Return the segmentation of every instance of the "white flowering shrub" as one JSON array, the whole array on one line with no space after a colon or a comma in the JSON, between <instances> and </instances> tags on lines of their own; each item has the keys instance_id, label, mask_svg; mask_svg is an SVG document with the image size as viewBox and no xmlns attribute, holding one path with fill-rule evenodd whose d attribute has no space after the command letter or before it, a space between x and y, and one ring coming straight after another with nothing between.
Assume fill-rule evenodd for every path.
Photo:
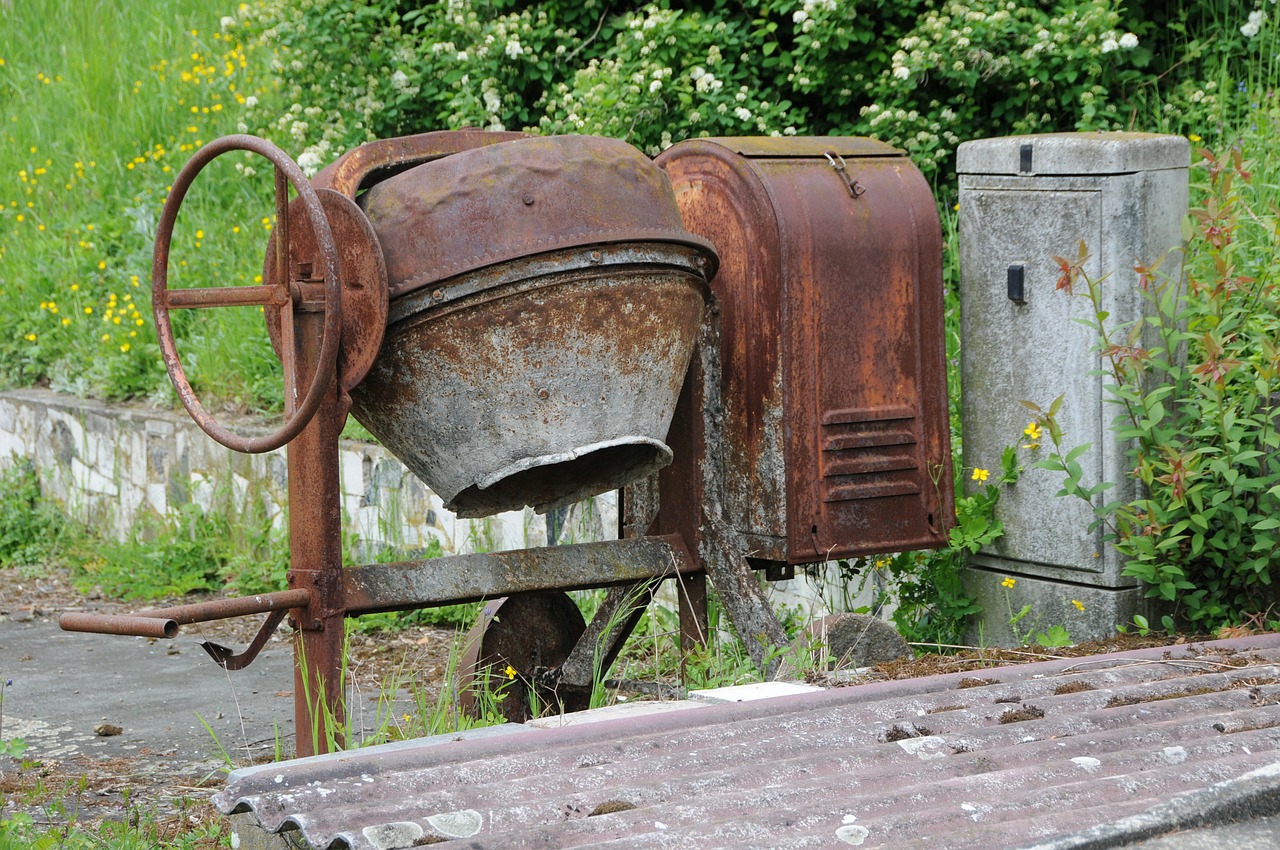
<instances>
[{"instance_id":1,"label":"white flowering shrub","mask_svg":"<svg viewBox=\"0 0 1280 850\"><path fill-rule=\"evenodd\" d=\"M1150 51L1137 52L1139 38L1123 29L1119 2L1095 0L1070 4L1022 4L1008 0L973 0L941 3L918 16L883 67L870 74L850 69L839 71L837 83L848 95L850 104L858 103L858 119L847 120L841 130L865 132L906 149L924 163L946 159L961 139L980 135L1121 127L1129 117L1123 101L1112 97L1114 85L1123 81L1135 64L1146 64Z\"/></svg>"},{"instance_id":2,"label":"white flowering shrub","mask_svg":"<svg viewBox=\"0 0 1280 850\"><path fill-rule=\"evenodd\" d=\"M755 56L745 50L741 25L713 9L707 12L671 10L651 5L620 15L610 45L544 94L536 105L541 114L536 128L545 133L592 133L628 139L654 154L682 138L713 135L791 135L807 124L804 112L798 109L768 79Z\"/></svg>"},{"instance_id":3,"label":"white flowering shrub","mask_svg":"<svg viewBox=\"0 0 1280 850\"><path fill-rule=\"evenodd\" d=\"M1216 105L1205 85L1185 90L1184 58L1161 53L1179 31L1162 6L1106 0L700 0L684 3L617 4L596 0L517 2L510 0L260 0L247 14L255 37L275 52L276 94L251 107L243 125L281 140L313 171L350 147L373 138L465 126L545 133L592 133L625 139L652 154L679 139L707 135L866 134L906 149L928 175L947 174L955 147L963 139L1017 132L1135 127L1135 103L1171 97L1177 106L1162 103L1155 113L1190 119ZM1271 24L1261 7L1252 16L1244 9L1230 28L1241 45Z\"/></svg>"}]
</instances>

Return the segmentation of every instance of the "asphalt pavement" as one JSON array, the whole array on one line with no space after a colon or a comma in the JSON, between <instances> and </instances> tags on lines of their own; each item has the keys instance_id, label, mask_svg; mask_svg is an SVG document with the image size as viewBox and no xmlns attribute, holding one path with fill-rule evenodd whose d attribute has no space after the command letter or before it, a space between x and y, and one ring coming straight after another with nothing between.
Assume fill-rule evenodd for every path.
<instances>
[{"instance_id":1,"label":"asphalt pavement","mask_svg":"<svg viewBox=\"0 0 1280 850\"><path fill-rule=\"evenodd\" d=\"M25 738L30 758L64 760L79 755L105 759L123 757L143 759L148 769L186 776L227 766L228 758L239 765L275 752L277 739L283 740L285 753L293 752L292 653L287 643L273 641L245 671L228 672L217 666L199 646L200 637L184 634L169 640L62 632L54 618L28 614L0 618L0 681L8 682L3 691L1 736Z\"/></svg>"}]
</instances>

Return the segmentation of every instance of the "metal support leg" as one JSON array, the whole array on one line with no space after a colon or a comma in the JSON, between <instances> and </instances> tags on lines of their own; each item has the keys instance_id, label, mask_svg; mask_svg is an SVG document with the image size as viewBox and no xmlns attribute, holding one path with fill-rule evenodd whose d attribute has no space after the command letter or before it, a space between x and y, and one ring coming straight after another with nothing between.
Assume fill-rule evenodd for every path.
<instances>
[{"instance_id":1,"label":"metal support leg","mask_svg":"<svg viewBox=\"0 0 1280 850\"><path fill-rule=\"evenodd\" d=\"M611 666L646 609L662 579L653 579L610 589L584 633L557 672L558 686L590 691L598 674L601 678Z\"/></svg>"},{"instance_id":2,"label":"metal support leg","mask_svg":"<svg viewBox=\"0 0 1280 850\"><path fill-rule=\"evenodd\" d=\"M788 645L787 635L762 592L755 574L742 554L734 549L731 543L732 536L722 519L709 511L704 511L704 555L710 577L738 635L756 665L767 680L775 674L779 663L776 657L770 658L770 650Z\"/></svg>"},{"instance_id":3,"label":"metal support leg","mask_svg":"<svg viewBox=\"0 0 1280 850\"><path fill-rule=\"evenodd\" d=\"M345 634L345 606L342 569L342 537L338 445L350 400L340 396L334 379L319 412L288 448L291 568L288 574L289 589L304 588L311 592L311 604L295 614L298 631L295 642L295 712L296 754L300 757L324 753L344 745L345 713L342 675ZM304 351L314 350L307 337L315 333L314 323L299 322Z\"/></svg>"},{"instance_id":4,"label":"metal support leg","mask_svg":"<svg viewBox=\"0 0 1280 850\"><path fill-rule=\"evenodd\" d=\"M695 647L705 648L707 644L709 624L708 617L706 572L676 577L679 609L681 650L685 657Z\"/></svg>"}]
</instances>

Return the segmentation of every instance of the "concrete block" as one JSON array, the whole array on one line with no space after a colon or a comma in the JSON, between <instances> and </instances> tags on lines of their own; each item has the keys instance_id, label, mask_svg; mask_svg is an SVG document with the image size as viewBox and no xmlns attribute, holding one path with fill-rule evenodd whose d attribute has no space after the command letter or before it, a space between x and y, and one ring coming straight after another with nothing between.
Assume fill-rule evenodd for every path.
<instances>
[{"instance_id":1,"label":"concrete block","mask_svg":"<svg viewBox=\"0 0 1280 850\"><path fill-rule=\"evenodd\" d=\"M78 456L84 443L84 430L77 420L60 412L51 410L49 416L45 418L43 431L47 430L44 442L52 452L55 462L63 466L69 467L73 457Z\"/></svg>"},{"instance_id":2,"label":"concrete block","mask_svg":"<svg viewBox=\"0 0 1280 850\"><path fill-rule=\"evenodd\" d=\"M824 690L818 687L794 682L771 681L710 689L688 691L688 699L714 703L730 703L759 700L782 696L791 696Z\"/></svg>"},{"instance_id":3,"label":"concrete block","mask_svg":"<svg viewBox=\"0 0 1280 850\"><path fill-rule=\"evenodd\" d=\"M0 400L0 433L6 433L13 434L16 430L18 415L18 407L14 404L5 400Z\"/></svg>"},{"instance_id":4,"label":"concrete block","mask_svg":"<svg viewBox=\"0 0 1280 850\"><path fill-rule=\"evenodd\" d=\"M287 834L270 833L262 827L252 813L242 813L228 816L228 820L231 830L230 843L232 850L292 850L300 845Z\"/></svg>"},{"instance_id":5,"label":"concrete block","mask_svg":"<svg viewBox=\"0 0 1280 850\"><path fill-rule=\"evenodd\" d=\"M362 452L348 448L340 451L340 475L341 489L343 493L361 497L366 493L366 487L364 465L364 458Z\"/></svg>"},{"instance_id":6,"label":"concrete block","mask_svg":"<svg viewBox=\"0 0 1280 850\"><path fill-rule=\"evenodd\" d=\"M631 719L662 713L703 708L712 700L697 701L687 700L666 700L662 701L647 701L627 702L585 711L544 717L528 721L524 725L536 728L559 728L563 726L580 725L618 719Z\"/></svg>"},{"instance_id":7,"label":"concrete block","mask_svg":"<svg viewBox=\"0 0 1280 850\"><path fill-rule=\"evenodd\" d=\"M23 457L29 455L29 449L27 443L14 433L6 431L0 431L0 461L7 465L11 457Z\"/></svg>"},{"instance_id":8,"label":"concrete block","mask_svg":"<svg viewBox=\"0 0 1280 850\"><path fill-rule=\"evenodd\" d=\"M103 475L98 471L81 462L78 458L73 458L71 465L72 478L78 488L89 494L101 494L111 496L117 496L119 492L118 488L114 480Z\"/></svg>"},{"instance_id":9,"label":"concrete block","mask_svg":"<svg viewBox=\"0 0 1280 850\"><path fill-rule=\"evenodd\" d=\"M1134 265L1163 258L1181 244L1181 222L1187 210L1189 145L1182 137L1134 133L1069 133L982 140L963 144L959 151L962 375L964 467L997 469L1004 448L1029 443L1022 433L1032 415L1021 403L1025 399L1046 408L1058 395L1065 397L1059 416L1066 449L1088 442L1093 447L1080 458L1085 486L1113 482L1105 498L1129 500L1137 495L1125 449L1109 429L1118 409L1109 402L1102 377L1089 374L1100 367L1094 331L1079 322L1093 317L1089 300L1056 289L1060 271L1054 255L1075 260L1081 241L1088 252L1085 273L1101 283L1102 303L1111 324L1141 321L1149 308L1140 294ZM1065 583L1061 591L1047 596L1084 601L1082 587L1101 590L1098 600L1124 598L1133 581L1123 576L1123 557L1102 542L1102 528L1088 530L1094 518L1090 506L1079 499L1056 497L1063 476L1031 466L1049 450L1047 437L1041 447L1018 448L1023 473L1017 484L1003 490L996 511L1006 533L971 560L974 569ZM996 632L1004 618L988 613L985 629ZM1180 259L1173 253L1161 270L1176 274ZM985 579L975 576L975 586L985 587ZM1129 608L1112 606L1116 617ZM966 478L968 488L983 486Z\"/></svg>"},{"instance_id":10,"label":"concrete block","mask_svg":"<svg viewBox=\"0 0 1280 850\"><path fill-rule=\"evenodd\" d=\"M122 472L134 486L143 486L147 480L147 441L144 429L132 424L122 435L117 451L123 449L126 454L119 466Z\"/></svg>"},{"instance_id":11,"label":"concrete block","mask_svg":"<svg viewBox=\"0 0 1280 850\"><path fill-rule=\"evenodd\" d=\"M1047 632L1052 626L1061 626L1067 630L1073 643L1110 637L1116 633L1116 627L1131 624L1136 614L1151 617L1149 601L1144 598L1145 588L1136 585L1111 587L1071 584L1039 576L1014 573L999 568L1002 564L994 562L994 569L971 565L964 574L964 590L983 606L983 617L971 621L966 637L967 642L975 646L1018 646L1029 633L1033 643L1037 632ZM1008 621L1029 603L1031 610L1012 628ZM1013 587L1005 586L1009 579L1013 579Z\"/></svg>"},{"instance_id":12,"label":"concrete block","mask_svg":"<svg viewBox=\"0 0 1280 850\"><path fill-rule=\"evenodd\" d=\"M158 514L162 516L167 512L168 508L166 496L166 489L163 484L153 483L148 483L146 486L147 504Z\"/></svg>"}]
</instances>

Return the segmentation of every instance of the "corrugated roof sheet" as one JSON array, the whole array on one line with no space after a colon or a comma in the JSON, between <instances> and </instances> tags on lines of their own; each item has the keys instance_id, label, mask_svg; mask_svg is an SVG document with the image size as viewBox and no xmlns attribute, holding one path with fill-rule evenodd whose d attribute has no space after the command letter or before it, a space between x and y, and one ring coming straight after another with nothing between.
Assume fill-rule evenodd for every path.
<instances>
[{"instance_id":1,"label":"corrugated roof sheet","mask_svg":"<svg viewBox=\"0 0 1280 850\"><path fill-rule=\"evenodd\" d=\"M1256 637L855 686L814 693L584 724L471 738L411 742L236 771L214 801L226 813L251 811L268 831L295 829L314 848L344 847L382 850L450 839L459 847L541 848L578 846L732 848L881 847L1008 848L1138 813L1181 792L1200 789L1280 760L1280 635Z\"/></svg>"}]
</instances>

